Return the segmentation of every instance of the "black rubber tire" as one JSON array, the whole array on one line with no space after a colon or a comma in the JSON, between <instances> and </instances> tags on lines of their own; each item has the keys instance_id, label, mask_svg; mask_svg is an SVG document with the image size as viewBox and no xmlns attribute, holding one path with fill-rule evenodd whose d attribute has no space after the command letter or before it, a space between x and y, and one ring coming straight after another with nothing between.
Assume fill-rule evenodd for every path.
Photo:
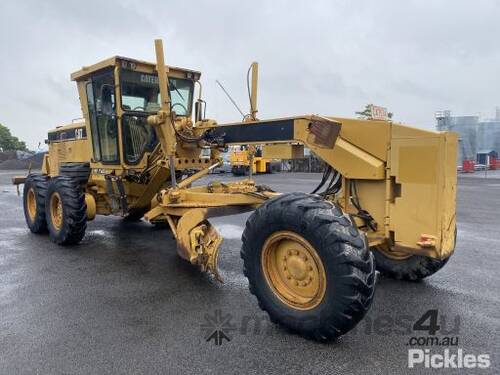
<instances>
[{"instance_id":1,"label":"black rubber tire","mask_svg":"<svg viewBox=\"0 0 500 375\"><path fill-rule=\"evenodd\" d=\"M450 257L443 259L436 259L423 256L415 255L403 260L400 260L389 258L376 248L372 249L375 258L376 268L383 276L399 280L414 281L418 281L432 275L444 267L450 258ZM457 237L457 226L455 226L454 235L454 249L456 245Z\"/></svg>"},{"instance_id":2,"label":"black rubber tire","mask_svg":"<svg viewBox=\"0 0 500 375\"><path fill-rule=\"evenodd\" d=\"M48 178L46 175L34 174L30 174L25 181L23 191L23 206L26 223L31 232L38 234L47 233L47 224L45 214L45 204L47 189ZM36 215L34 220L31 220L27 208L27 198L29 189L33 189L35 195L36 207Z\"/></svg>"},{"instance_id":3,"label":"black rubber tire","mask_svg":"<svg viewBox=\"0 0 500 375\"><path fill-rule=\"evenodd\" d=\"M266 173L270 174L278 172L280 172L281 166L281 162L268 162L266 166Z\"/></svg>"},{"instance_id":4,"label":"black rubber tire","mask_svg":"<svg viewBox=\"0 0 500 375\"><path fill-rule=\"evenodd\" d=\"M79 184L83 184L87 183L90 176L91 170L89 163L62 163L59 168L59 176L66 176L76 180Z\"/></svg>"},{"instance_id":5,"label":"black rubber tire","mask_svg":"<svg viewBox=\"0 0 500 375\"><path fill-rule=\"evenodd\" d=\"M382 276L399 280L414 281L418 281L432 275L445 266L449 259L448 258L442 260L418 255L414 255L408 258L401 260L394 259L386 256L380 251L376 249L372 249L375 257L376 268Z\"/></svg>"},{"instance_id":6,"label":"black rubber tire","mask_svg":"<svg viewBox=\"0 0 500 375\"><path fill-rule=\"evenodd\" d=\"M261 309L268 313L271 320L305 337L323 341L331 340L351 330L365 315L371 306L375 289L375 267L373 257L367 246L366 238L361 234L348 216L344 214L340 208L324 200L320 196L301 193L291 193L282 195L268 201L258 208L248 219L242 238L243 243L241 253L244 263L244 274L248 278L250 292L256 296ZM324 266L327 280L324 299L315 307L308 310L299 310L285 304L276 296L267 282L261 266L261 259L264 241L272 234L284 230L295 232L308 241L316 250Z\"/></svg>"},{"instance_id":7,"label":"black rubber tire","mask_svg":"<svg viewBox=\"0 0 500 375\"><path fill-rule=\"evenodd\" d=\"M249 174L249 167L247 166L233 166L232 169L232 174L235 176L244 176L248 174Z\"/></svg>"},{"instance_id":8,"label":"black rubber tire","mask_svg":"<svg viewBox=\"0 0 500 375\"><path fill-rule=\"evenodd\" d=\"M85 234L87 218L85 198L84 193L78 181L66 176L59 176L51 179L48 185L46 200L46 218L51 240L59 245L74 245L80 242L83 238ZM57 230L52 223L50 211L50 200L52 195L57 192L61 198L63 213L61 229Z\"/></svg>"}]
</instances>

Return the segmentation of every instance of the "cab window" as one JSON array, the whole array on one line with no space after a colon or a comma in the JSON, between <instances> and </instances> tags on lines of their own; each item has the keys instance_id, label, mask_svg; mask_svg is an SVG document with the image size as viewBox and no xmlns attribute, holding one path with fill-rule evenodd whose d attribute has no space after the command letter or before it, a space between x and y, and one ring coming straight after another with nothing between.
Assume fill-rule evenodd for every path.
<instances>
[{"instance_id":1,"label":"cab window","mask_svg":"<svg viewBox=\"0 0 500 375\"><path fill-rule=\"evenodd\" d=\"M94 154L94 161L100 161L106 164L112 164L119 163L118 142L118 131L117 124L115 100L114 80L113 69L105 72L99 73L91 77L91 81L87 85L87 96L89 108L89 117L91 128L92 141Z\"/></svg>"},{"instance_id":2,"label":"cab window","mask_svg":"<svg viewBox=\"0 0 500 375\"><path fill-rule=\"evenodd\" d=\"M161 99L159 92L158 75L123 69L120 72L121 103L123 112L122 119L123 151L123 157L126 163L133 165L139 163L146 152L152 151L158 142L154 128L147 123L147 116L157 112L160 108ZM191 112L191 105L193 90L193 81L184 79L169 78L169 89L172 106L172 110L176 112L177 116L189 116Z\"/></svg>"},{"instance_id":3,"label":"cab window","mask_svg":"<svg viewBox=\"0 0 500 375\"><path fill-rule=\"evenodd\" d=\"M120 73L122 101L122 110L127 111L143 112L152 113L157 112L160 108L160 99L158 79L158 75L123 69ZM177 116L189 116L191 112L191 106L193 91L193 82L190 80L170 77L168 84L171 102L171 109L175 111Z\"/></svg>"}]
</instances>

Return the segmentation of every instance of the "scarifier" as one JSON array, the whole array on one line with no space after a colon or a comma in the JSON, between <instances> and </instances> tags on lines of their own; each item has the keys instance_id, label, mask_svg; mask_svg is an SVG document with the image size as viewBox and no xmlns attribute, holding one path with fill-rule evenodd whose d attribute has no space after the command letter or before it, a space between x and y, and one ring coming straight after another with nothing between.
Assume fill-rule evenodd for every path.
<instances>
[{"instance_id":1,"label":"scarifier","mask_svg":"<svg viewBox=\"0 0 500 375\"><path fill-rule=\"evenodd\" d=\"M14 184L24 184L24 209L27 225L33 233L48 233L54 242L61 245L75 245L84 238L87 222L97 215L118 215L126 219L168 223L177 242L177 252L183 258L219 279L217 256L222 239L208 219L253 210L243 234L241 254L250 290L273 321L310 338L326 341L346 333L360 321L369 309L375 291L375 268L386 276L398 279L418 280L433 274L445 265L455 248L455 217L457 136L453 133L422 130L386 120L356 119L309 115L263 120L257 119L257 65L253 63L249 113L242 122L223 124L205 118L206 103L201 96L200 72L165 65L162 41L155 40L157 64L116 56L75 72L70 76L77 84L84 120L50 130L48 136L49 151L44 159L41 173L12 179ZM230 182L213 181L205 185L192 185L222 163L221 152L231 145L261 146L266 156L278 159L300 158L305 145L326 164L322 180L313 194L296 193L280 194L247 178ZM198 84L198 99L192 99Z\"/></svg>"}]
</instances>

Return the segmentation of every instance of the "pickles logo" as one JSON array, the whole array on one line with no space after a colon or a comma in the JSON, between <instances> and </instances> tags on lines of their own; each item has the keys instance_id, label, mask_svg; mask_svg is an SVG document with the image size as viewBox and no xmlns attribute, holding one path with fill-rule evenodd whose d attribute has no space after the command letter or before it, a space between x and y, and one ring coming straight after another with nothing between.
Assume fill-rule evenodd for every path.
<instances>
[{"instance_id":1,"label":"pickles logo","mask_svg":"<svg viewBox=\"0 0 500 375\"><path fill-rule=\"evenodd\" d=\"M489 368L491 363L489 354L481 354L477 355L473 354L465 354L462 349L458 349L456 352L446 348L442 353L431 353L431 349L409 349L408 354L408 367L413 368L418 365L422 365L426 368Z\"/></svg>"}]
</instances>

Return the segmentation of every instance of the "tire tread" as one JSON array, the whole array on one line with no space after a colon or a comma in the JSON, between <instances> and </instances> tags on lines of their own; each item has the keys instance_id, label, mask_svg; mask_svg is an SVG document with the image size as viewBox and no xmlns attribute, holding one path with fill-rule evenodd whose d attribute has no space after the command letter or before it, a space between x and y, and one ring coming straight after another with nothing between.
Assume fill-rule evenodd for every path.
<instances>
[{"instance_id":1,"label":"tire tread","mask_svg":"<svg viewBox=\"0 0 500 375\"><path fill-rule=\"evenodd\" d=\"M79 180L66 176L59 176L51 179L48 188L48 193L46 199L46 206L50 208L50 195L54 192L58 192L61 198L63 206L63 225L60 231L54 229L50 222L50 212L47 210L46 214L50 237L52 241L60 245L74 245L80 242L83 238L85 234L87 218L85 196Z\"/></svg>"},{"instance_id":2,"label":"tire tread","mask_svg":"<svg viewBox=\"0 0 500 375\"><path fill-rule=\"evenodd\" d=\"M307 337L322 341L331 340L349 331L362 319L368 310L373 300L375 288L375 269L373 257L367 246L363 236L361 236L348 215L343 214L339 207L322 199L320 196L301 193L289 193L272 199L266 202L253 213L248 220L242 238L243 243L240 254L244 262L243 272L249 280L249 291L258 298L260 308L268 313L271 319ZM336 263L348 269L341 279L349 292L340 297L339 305L343 309L333 312L329 317L313 328L307 328L295 329L296 325L291 318L286 319L282 316L274 316L272 304L268 301L259 284L267 282L257 276L254 256L258 256L260 261L260 249L256 248L254 239L263 228L277 222L291 223L287 219L293 219L297 215L303 218L303 224L301 230L308 233L315 233L319 236L323 235L323 246L334 252L334 258Z\"/></svg>"}]
</instances>

